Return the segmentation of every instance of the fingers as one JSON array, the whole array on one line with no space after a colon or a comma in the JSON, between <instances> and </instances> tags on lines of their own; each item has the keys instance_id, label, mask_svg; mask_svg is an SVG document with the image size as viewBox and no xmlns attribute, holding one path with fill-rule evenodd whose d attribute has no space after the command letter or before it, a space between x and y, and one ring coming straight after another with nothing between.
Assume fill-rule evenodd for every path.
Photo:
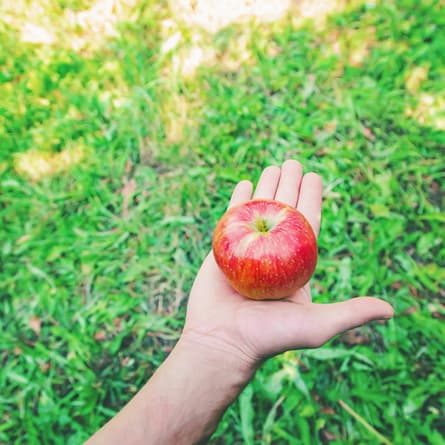
<instances>
[{"instance_id":1,"label":"fingers","mask_svg":"<svg viewBox=\"0 0 445 445\"><path fill-rule=\"evenodd\" d=\"M275 166L270 166L264 169L261 175L254 193L253 198L258 199L275 199L291 206L297 206L297 209L305 215L312 227L316 235L318 235L320 224L321 214L322 184L321 177L314 173L309 173L303 176L301 164L295 160L288 160L283 163L282 168ZM252 184L248 181L241 181L235 188L229 206L229 208L251 199L252 195Z\"/></svg>"},{"instance_id":2,"label":"fingers","mask_svg":"<svg viewBox=\"0 0 445 445\"><path fill-rule=\"evenodd\" d=\"M373 297L358 297L346 301L330 304L312 304L307 306L309 312L307 315L311 322L317 327L310 337L307 338L308 346L316 347L320 346L336 335L348 330L362 325L374 320L385 319L391 318L394 314L394 310L390 304L380 299Z\"/></svg>"},{"instance_id":3,"label":"fingers","mask_svg":"<svg viewBox=\"0 0 445 445\"><path fill-rule=\"evenodd\" d=\"M270 166L263 170L263 171L258 182L254 195L254 199L274 199L278 184L280 180L280 176L281 172L280 168L276 166Z\"/></svg>"},{"instance_id":4,"label":"fingers","mask_svg":"<svg viewBox=\"0 0 445 445\"><path fill-rule=\"evenodd\" d=\"M236 185L231 197L231 199L228 207L230 208L246 201L250 200L252 194L253 186L251 182L246 180L243 180Z\"/></svg>"},{"instance_id":5,"label":"fingers","mask_svg":"<svg viewBox=\"0 0 445 445\"><path fill-rule=\"evenodd\" d=\"M283 163L281 170L281 174L277 190L276 189L275 199L291 206L295 207L297 203L302 175L302 166L297 160L288 160Z\"/></svg>"},{"instance_id":6,"label":"fingers","mask_svg":"<svg viewBox=\"0 0 445 445\"><path fill-rule=\"evenodd\" d=\"M304 175L301 182L300 191L298 199L297 209L305 216L311 225L316 235L318 236L320 225L321 214L322 194L322 181L320 176L312 172Z\"/></svg>"}]
</instances>

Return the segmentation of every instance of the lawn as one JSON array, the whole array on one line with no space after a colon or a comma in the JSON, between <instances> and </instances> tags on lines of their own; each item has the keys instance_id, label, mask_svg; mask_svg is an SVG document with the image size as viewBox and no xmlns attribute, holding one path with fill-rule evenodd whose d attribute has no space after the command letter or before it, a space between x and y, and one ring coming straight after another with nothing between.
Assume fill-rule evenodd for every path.
<instances>
[{"instance_id":1,"label":"lawn","mask_svg":"<svg viewBox=\"0 0 445 445\"><path fill-rule=\"evenodd\" d=\"M325 188L317 270L313 282L315 302L339 301L358 295L378 295L395 306L395 319L353 330L317 350L291 351L268 361L225 415L211 444L445 444L445 267L444 227L445 117L445 3L441 0L295 2L232 2L197 2L138 0L3 0L0 5L0 414L0 444L80 444L126 403L159 366L180 335L189 291L195 275L211 243L212 229L223 212L234 184L243 178L255 181L264 167L293 157L323 176Z\"/></svg>"}]
</instances>

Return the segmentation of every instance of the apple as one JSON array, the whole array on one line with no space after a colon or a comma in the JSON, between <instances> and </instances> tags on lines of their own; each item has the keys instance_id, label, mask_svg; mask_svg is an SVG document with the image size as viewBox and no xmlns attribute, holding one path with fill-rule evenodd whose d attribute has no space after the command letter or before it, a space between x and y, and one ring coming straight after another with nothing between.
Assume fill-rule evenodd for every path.
<instances>
[{"instance_id":1,"label":"apple","mask_svg":"<svg viewBox=\"0 0 445 445\"><path fill-rule=\"evenodd\" d=\"M314 271L317 261L317 244L316 237L311 226L302 213L290 206L275 200L255 199L229 209L218 222L214 232L212 247L216 262L230 284L237 292L246 297L257 300L286 298L308 282Z\"/></svg>"}]
</instances>

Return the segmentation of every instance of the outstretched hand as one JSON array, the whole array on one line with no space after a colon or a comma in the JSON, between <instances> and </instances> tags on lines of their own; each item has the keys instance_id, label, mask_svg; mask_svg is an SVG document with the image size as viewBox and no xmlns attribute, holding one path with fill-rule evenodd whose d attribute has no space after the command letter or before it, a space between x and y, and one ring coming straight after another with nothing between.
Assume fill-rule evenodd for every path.
<instances>
[{"instance_id":1,"label":"outstretched hand","mask_svg":"<svg viewBox=\"0 0 445 445\"><path fill-rule=\"evenodd\" d=\"M135 444L156 443L183 445L205 443L214 431L225 409L234 401L265 358L286 350L320 346L336 334L375 319L390 318L393 314L392 307L384 301L368 296L330 304L317 304L312 302L309 284L285 300L267 301L248 300L231 288L210 253L204 261L191 290L184 331L173 351L146 384L118 415L112 419L87 442L92 445L131 443ZM299 162L288 160L281 167L268 167L263 171L252 198L275 199L297 208L304 214L318 235L320 221L322 186L320 177L313 173L303 174ZM251 199L253 188L250 182L242 181L235 187L229 207Z\"/></svg>"},{"instance_id":2,"label":"outstretched hand","mask_svg":"<svg viewBox=\"0 0 445 445\"><path fill-rule=\"evenodd\" d=\"M372 297L358 297L345 301L327 304L312 303L310 283L288 298L277 301L256 301L247 299L236 292L228 283L217 265L211 251L204 261L194 283L190 296L183 335L183 339L229 354L255 368L263 359L287 350L320 346L339 333L377 319L387 319L393 316L393 308L385 301ZM314 173L303 174L301 165L296 160L288 160L280 168L275 166L267 167L262 173L254 192L252 184L248 181L242 181L234 188L229 208L254 198L273 199L297 208L310 223L317 236L319 232L321 214L322 184L320 176Z\"/></svg>"}]
</instances>

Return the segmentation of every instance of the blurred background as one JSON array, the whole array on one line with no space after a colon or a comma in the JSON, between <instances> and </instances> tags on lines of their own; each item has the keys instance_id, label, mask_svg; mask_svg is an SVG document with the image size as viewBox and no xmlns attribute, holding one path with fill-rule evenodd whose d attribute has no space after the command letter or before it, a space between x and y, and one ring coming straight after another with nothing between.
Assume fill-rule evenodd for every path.
<instances>
[{"instance_id":1,"label":"blurred background","mask_svg":"<svg viewBox=\"0 0 445 445\"><path fill-rule=\"evenodd\" d=\"M322 175L325 187L319 263L313 285L315 302L338 301L358 295L378 295L390 302L397 312L394 320L350 331L320 349L285 353L267 362L225 415L211 444L444 444L445 294L444 204L445 140L445 6L444 0L404 1L180 0L3 0L0 4L0 383L0 444L79 444L128 402L164 359L181 333L188 293L202 259L210 247L213 227L223 212L234 184L241 179L256 180L263 167L295 158Z\"/></svg>"}]
</instances>

